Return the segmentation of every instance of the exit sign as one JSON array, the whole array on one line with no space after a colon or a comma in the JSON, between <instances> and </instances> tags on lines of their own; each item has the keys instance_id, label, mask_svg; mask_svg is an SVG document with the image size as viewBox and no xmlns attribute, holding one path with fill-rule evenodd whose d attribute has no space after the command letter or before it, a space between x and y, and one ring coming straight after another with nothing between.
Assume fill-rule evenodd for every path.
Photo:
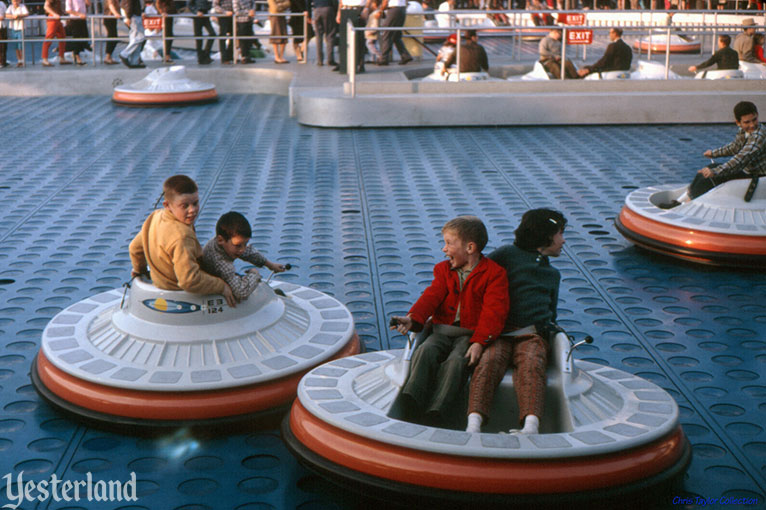
<instances>
[{"instance_id":1,"label":"exit sign","mask_svg":"<svg viewBox=\"0 0 766 510\"><path fill-rule=\"evenodd\" d=\"M567 45L588 45L592 44L593 40L593 31L589 29L573 29L567 31Z\"/></svg>"},{"instance_id":2,"label":"exit sign","mask_svg":"<svg viewBox=\"0 0 766 510\"><path fill-rule=\"evenodd\" d=\"M586 19L586 15L583 13L562 13L558 15L558 21L563 24L575 26L580 26L585 24Z\"/></svg>"}]
</instances>

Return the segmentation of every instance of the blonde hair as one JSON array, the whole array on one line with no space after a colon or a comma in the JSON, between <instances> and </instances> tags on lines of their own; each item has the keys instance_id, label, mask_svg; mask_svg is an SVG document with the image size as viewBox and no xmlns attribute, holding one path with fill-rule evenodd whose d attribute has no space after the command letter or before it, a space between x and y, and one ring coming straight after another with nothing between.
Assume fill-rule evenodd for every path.
<instances>
[{"instance_id":1,"label":"blonde hair","mask_svg":"<svg viewBox=\"0 0 766 510\"><path fill-rule=\"evenodd\" d=\"M483 250L488 241L488 235L487 230L481 219L475 216L466 215L457 217L447 222L442 229L442 233L447 230L451 230L455 232L460 239L464 242L472 242L476 244L479 252Z\"/></svg>"}]
</instances>

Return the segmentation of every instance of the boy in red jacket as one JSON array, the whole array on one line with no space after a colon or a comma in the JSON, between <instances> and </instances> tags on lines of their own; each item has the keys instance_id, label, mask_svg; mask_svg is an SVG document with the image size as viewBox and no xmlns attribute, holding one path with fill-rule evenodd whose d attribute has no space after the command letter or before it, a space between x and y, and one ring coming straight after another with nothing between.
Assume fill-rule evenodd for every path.
<instances>
[{"instance_id":1,"label":"boy in red jacket","mask_svg":"<svg viewBox=\"0 0 766 510\"><path fill-rule=\"evenodd\" d=\"M459 394L468 376L468 368L476 364L480 358L485 345L501 333L509 306L507 280L504 268L481 254L488 240L487 230L479 218L472 216L461 216L447 222L442 230L444 241L443 251L448 259L434 266L434 279L405 317L393 317L394 328L402 334L421 330L428 318L432 318L433 332L414 353L409 376L402 389L400 396L406 420L422 421L424 416L427 423L436 425L444 423L445 412Z\"/></svg>"}]
</instances>

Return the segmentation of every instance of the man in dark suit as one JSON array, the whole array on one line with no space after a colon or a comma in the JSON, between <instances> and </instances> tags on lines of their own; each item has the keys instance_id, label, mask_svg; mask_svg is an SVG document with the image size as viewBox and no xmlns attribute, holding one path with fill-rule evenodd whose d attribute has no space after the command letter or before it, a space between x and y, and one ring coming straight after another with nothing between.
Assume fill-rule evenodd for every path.
<instances>
[{"instance_id":1,"label":"man in dark suit","mask_svg":"<svg viewBox=\"0 0 766 510\"><path fill-rule=\"evenodd\" d=\"M585 66L577 72L581 78L592 73L612 71L625 71L630 70L632 59L632 50L621 38L623 32L621 28L610 28L609 37L612 42L608 46L602 58L592 65Z\"/></svg>"},{"instance_id":2,"label":"man in dark suit","mask_svg":"<svg viewBox=\"0 0 766 510\"><path fill-rule=\"evenodd\" d=\"M690 66L688 71L695 73L699 70L709 67L717 63L718 70L735 69L739 69L739 60L738 53L730 47L731 37L725 34L719 36L718 41L719 50L709 59L695 66Z\"/></svg>"}]
</instances>

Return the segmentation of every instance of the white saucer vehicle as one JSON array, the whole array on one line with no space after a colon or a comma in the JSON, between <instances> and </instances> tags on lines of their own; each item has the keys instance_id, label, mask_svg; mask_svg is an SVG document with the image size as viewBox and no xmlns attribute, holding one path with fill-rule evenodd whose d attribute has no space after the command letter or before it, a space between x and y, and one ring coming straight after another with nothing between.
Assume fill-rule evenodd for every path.
<instances>
[{"instance_id":1,"label":"white saucer vehicle","mask_svg":"<svg viewBox=\"0 0 766 510\"><path fill-rule=\"evenodd\" d=\"M498 389L487 426L481 434L427 426L401 420L397 396L408 372L410 349L372 352L329 362L309 372L300 382L297 398L288 417L282 422L282 435L289 449L303 464L339 484L368 495L412 502L447 505L457 502L477 509L489 506L537 508L539 504L569 504L624 497L629 494L650 495L675 487L690 462L691 450L679 422L679 408L671 396L655 384L628 373L582 360L575 364L571 356L574 346L563 332L556 335L548 375L544 417L540 434L528 435L501 432L518 426L515 417L518 413L512 373L508 372Z\"/></svg>"},{"instance_id":2,"label":"white saucer vehicle","mask_svg":"<svg viewBox=\"0 0 766 510\"><path fill-rule=\"evenodd\" d=\"M459 73L459 80L457 71L450 70L446 75L442 75L438 70L421 79L422 82L445 82L492 81L500 81L499 79L492 77L486 72L467 72Z\"/></svg>"},{"instance_id":3,"label":"white saucer vehicle","mask_svg":"<svg viewBox=\"0 0 766 510\"><path fill-rule=\"evenodd\" d=\"M745 202L744 197L751 180L741 179L727 182L714 188L696 199L671 209L663 209L658 206L678 198L686 189L685 185L673 185L653 186L636 190L628 195L619 216L615 221L618 231L631 242L646 249L683 259L713 265L734 265L746 267L766 267L766 186L759 184L750 202Z\"/></svg>"},{"instance_id":4,"label":"white saucer vehicle","mask_svg":"<svg viewBox=\"0 0 766 510\"><path fill-rule=\"evenodd\" d=\"M583 79L587 80L616 80L639 79L650 79L650 75L647 71L641 72L641 62L639 62L638 70L634 72L628 71L615 71L595 72L588 75ZM520 76L512 76L506 79L510 81L540 81L560 79L552 76L543 66L541 62L537 61L533 64L533 68L530 72ZM664 78L664 67L662 67L662 74L661 78ZM654 68L650 66L651 71L654 71Z\"/></svg>"},{"instance_id":5,"label":"white saucer vehicle","mask_svg":"<svg viewBox=\"0 0 766 510\"><path fill-rule=\"evenodd\" d=\"M178 105L198 103L207 103L216 101L218 96L214 84L195 81L187 78L185 66L177 65L152 70L144 79L132 84L115 86L112 99L117 104L128 106L157 106Z\"/></svg>"},{"instance_id":6,"label":"white saucer vehicle","mask_svg":"<svg viewBox=\"0 0 766 510\"><path fill-rule=\"evenodd\" d=\"M224 423L272 414L287 407L293 401L299 380L309 370L329 360L361 352L353 319L347 308L334 298L313 289L285 282L261 283L249 298L231 309L219 295L206 296L158 289L147 281L135 279L124 297L121 288L92 296L70 306L55 316L43 331L41 348L31 370L32 383L43 398L56 407L87 420L110 424L155 427Z\"/></svg>"},{"instance_id":7,"label":"white saucer vehicle","mask_svg":"<svg viewBox=\"0 0 766 510\"><path fill-rule=\"evenodd\" d=\"M669 39L667 34L664 30L660 30L652 34L641 38L634 43L634 47L641 52L648 52L650 47L653 53L665 53L669 47L670 53L699 53L701 50L701 42L685 35L675 33L671 33Z\"/></svg>"},{"instance_id":8,"label":"white saucer vehicle","mask_svg":"<svg viewBox=\"0 0 766 510\"><path fill-rule=\"evenodd\" d=\"M739 66L740 70L743 72L745 79L766 79L766 64L753 63L740 61Z\"/></svg>"},{"instance_id":9,"label":"white saucer vehicle","mask_svg":"<svg viewBox=\"0 0 766 510\"><path fill-rule=\"evenodd\" d=\"M743 71L739 69L719 70L715 69L714 69L700 71L695 74L695 79L719 80L736 79L744 79L745 75Z\"/></svg>"}]
</instances>

